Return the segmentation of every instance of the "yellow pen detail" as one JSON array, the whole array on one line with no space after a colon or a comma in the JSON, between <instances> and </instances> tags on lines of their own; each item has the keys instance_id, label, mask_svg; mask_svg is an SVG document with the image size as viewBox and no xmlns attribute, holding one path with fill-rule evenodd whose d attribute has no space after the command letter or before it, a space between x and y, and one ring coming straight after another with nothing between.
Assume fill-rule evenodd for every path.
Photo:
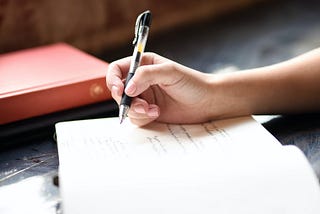
<instances>
[{"instance_id":1,"label":"yellow pen detail","mask_svg":"<svg viewBox=\"0 0 320 214\"><path fill-rule=\"evenodd\" d=\"M138 44L137 48L138 52L142 53L143 51L143 44L142 43L138 43Z\"/></svg>"}]
</instances>

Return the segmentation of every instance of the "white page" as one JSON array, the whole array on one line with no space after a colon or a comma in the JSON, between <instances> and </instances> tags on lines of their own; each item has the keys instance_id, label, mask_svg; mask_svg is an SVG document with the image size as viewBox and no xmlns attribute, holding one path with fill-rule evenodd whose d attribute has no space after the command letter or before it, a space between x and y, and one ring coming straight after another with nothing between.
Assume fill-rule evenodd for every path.
<instances>
[{"instance_id":1,"label":"white page","mask_svg":"<svg viewBox=\"0 0 320 214\"><path fill-rule=\"evenodd\" d=\"M295 147L284 147L259 124L250 117L246 117L193 125L172 125L156 123L144 128L139 128L127 123L120 126L117 118L113 118L60 123L56 125L59 152L61 191L63 202L64 214L81 213L181 213L313 213L320 213L320 195L317 180L307 161L301 152Z\"/></svg>"}]
</instances>

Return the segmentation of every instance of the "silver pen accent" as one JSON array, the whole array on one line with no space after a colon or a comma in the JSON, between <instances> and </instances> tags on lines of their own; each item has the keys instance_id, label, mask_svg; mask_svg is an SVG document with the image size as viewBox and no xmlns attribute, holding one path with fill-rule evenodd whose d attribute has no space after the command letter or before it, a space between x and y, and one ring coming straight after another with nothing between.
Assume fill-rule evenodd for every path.
<instances>
[{"instance_id":1,"label":"silver pen accent","mask_svg":"<svg viewBox=\"0 0 320 214\"><path fill-rule=\"evenodd\" d=\"M119 114L120 124L122 124L122 123L127 116L128 112L129 112L129 108L131 108L127 105L120 105L119 110Z\"/></svg>"}]
</instances>

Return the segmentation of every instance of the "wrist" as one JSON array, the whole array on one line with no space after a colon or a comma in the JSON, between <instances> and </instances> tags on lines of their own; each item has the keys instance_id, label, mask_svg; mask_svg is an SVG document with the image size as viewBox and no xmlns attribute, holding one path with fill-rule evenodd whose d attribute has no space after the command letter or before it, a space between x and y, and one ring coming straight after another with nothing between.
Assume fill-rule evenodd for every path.
<instances>
[{"instance_id":1,"label":"wrist","mask_svg":"<svg viewBox=\"0 0 320 214\"><path fill-rule=\"evenodd\" d=\"M240 71L238 72L223 74L214 74L210 77L209 81L210 95L209 103L210 109L209 107L208 118L213 119L227 118L241 116L254 114L257 110L258 106L256 105L258 102L257 98L258 98L257 94L259 94L261 89L257 82L252 81L250 77L246 71L244 72Z\"/></svg>"}]
</instances>

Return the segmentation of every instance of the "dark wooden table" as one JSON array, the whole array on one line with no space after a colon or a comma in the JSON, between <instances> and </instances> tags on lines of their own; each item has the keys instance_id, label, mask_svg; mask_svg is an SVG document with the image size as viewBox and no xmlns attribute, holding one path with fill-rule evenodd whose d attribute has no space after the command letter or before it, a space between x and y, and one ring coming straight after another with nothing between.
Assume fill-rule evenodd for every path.
<instances>
[{"instance_id":1,"label":"dark wooden table","mask_svg":"<svg viewBox=\"0 0 320 214\"><path fill-rule=\"evenodd\" d=\"M208 20L201 23L170 30L159 35L153 35L151 30L147 50L153 51L186 65L204 72L233 72L237 70L251 68L273 64L293 57L320 46L320 4L315 1L299 1L273 1L242 11L233 13L215 20ZM56 144L53 138L54 130L53 126L48 124L41 129L29 130L23 134L0 142L1 145L9 145L26 137L24 142L9 148L4 146L0 152L0 213L41 213L61 213L60 200L56 177L58 173L58 156ZM320 179L320 114L315 113L304 115L289 115L267 116L259 119L265 128L270 131L283 145L291 144L297 145L305 154L317 175ZM131 55L132 49L129 45L115 50L109 50L98 56L109 62L120 57ZM115 109L94 116L103 117L116 115ZM91 118L92 112L85 116ZM0 133L4 129L0 126Z\"/></svg>"}]
</instances>

